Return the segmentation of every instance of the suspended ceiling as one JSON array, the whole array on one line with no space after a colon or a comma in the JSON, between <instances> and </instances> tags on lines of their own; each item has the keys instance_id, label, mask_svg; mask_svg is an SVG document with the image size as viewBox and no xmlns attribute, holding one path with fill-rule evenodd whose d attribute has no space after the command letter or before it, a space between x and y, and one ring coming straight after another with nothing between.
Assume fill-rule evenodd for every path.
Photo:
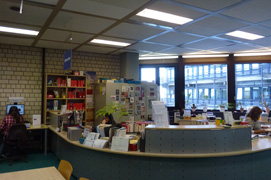
<instances>
[{"instance_id":1,"label":"suspended ceiling","mask_svg":"<svg viewBox=\"0 0 271 180\"><path fill-rule=\"evenodd\" d=\"M271 0L30 0L23 0L23 13L11 10L10 7L15 6L20 7L21 1L13 0L0 0L0 26L4 26L36 30L40 33L36 36L18 35L0 32L0 43L7 44L21 45L44 48L49 48L89 52L109 54L120 54L124 52L137 52L142 56L176 55L199 54L227 53L271 51ZM135 15L145 8L161 11L194 19L193 21L183 25L178 25L145 18ZM225 35L225 34L235 30L240 30L261 35L266 37L256 40L246 40ZM131 43L131 45L126 47L120 47L105 45L98 45L89 42L95 38Z\"/></svg>"}]
</instances>

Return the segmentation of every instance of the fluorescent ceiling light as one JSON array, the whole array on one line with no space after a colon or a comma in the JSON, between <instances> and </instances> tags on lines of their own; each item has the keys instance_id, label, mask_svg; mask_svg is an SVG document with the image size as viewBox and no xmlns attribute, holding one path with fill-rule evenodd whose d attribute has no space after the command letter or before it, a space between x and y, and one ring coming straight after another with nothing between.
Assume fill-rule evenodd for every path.
<instances>
[{"instance_id":1,"label":"fluorescent ceiling light","mask_svg":"<svg viewBox=\"0 0 271 180\"><path fill-rule=\"evenodd\" d=\"M38 31L23 29L15 28L0 26L0 31L3 32L14 33L18 34L33 35L35 36L40 32Z\"/></svg>"},{"instance_id":2,"label":"fluorescent ceiling light","mask_svg":"<svg viewBox=\"0 0 271 180\"><path fill-rule=\"evenodd\" d=\"M265 37L260 35L244 32L245 31L232 31L234 32L226 33L226 35L227 35L236 37L250 40L254 40L259 39Z\"/></svg>"},{"instance_id":3,"label":"fluorescent ceiling light","mask_svg":"<svg viewBox=\"0 0 271 180\"><path fill-rule=\"evenodd\" d=\"M264 53L246 53L234 54L234 56L260 56L271 55L271 52L266 52Z\"/></svg>"},{"instance_id":4,"label":"fluorescent ceiling light","mask_svg":"<svg viewBox=\"0 0 271 180\"><path fill-rule=\"evenodd\" d=\"M188 18L175 15L159 11L148 9L144 9L144 10L138 13L137 15L140 16L153 19L167 22L181 25L189 22L193 20L193 19Z\"/></svg>"},{"instance_id":5,"label":"fluorescent ceiling light","mask_svg":"<svg viewBox=\"0 0 271 180\"><path fill-rule=\"evenodd\" d=\"M149 57L139 57L139 60L147 60L162 59L175 59L179 57L177 56L157 56L153 57L147 56Z\"/></svg>"},{"instance_id":6,"label":"fluorescent ceiling light","mask_svg":"<svg viewBox=\"0 0 271 180\"><path fill-rule=\"evenodd\" d=\"M203 55L185 55L181 57L186 58L202 58L217 57L227 57L230 55L228 54L215 54L207 55L201 54Z\"/></svg>"},{"instance_id":7,"label":"fluorescent ceiling light","mask_svg":"<svg viewBox=\"0 0 271 180\"><path fill-rule=\"evenodd\" d=\"M128 46L131 44L129 43L120 42L107 40L98 39L94 39L90 42L100 44L114 45L117 46Z\"/></svg>"}]
</instances>

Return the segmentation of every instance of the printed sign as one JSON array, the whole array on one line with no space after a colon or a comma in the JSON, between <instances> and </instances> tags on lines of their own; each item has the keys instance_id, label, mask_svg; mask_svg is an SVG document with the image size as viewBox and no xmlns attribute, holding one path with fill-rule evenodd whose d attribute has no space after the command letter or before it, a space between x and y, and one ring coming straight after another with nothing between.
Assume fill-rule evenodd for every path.
<instances>
[{"instance_id":1,"label":"printed sign","mask_svg":"<svg viewBox=\"0 0 271 180\"><path fill-rule=\"evenodd\" d=\"M64 55L64 70L66 70L71 69L71 65L72 55L72 50L69 50L65 52Z\"/></svg>"}]
</instances>

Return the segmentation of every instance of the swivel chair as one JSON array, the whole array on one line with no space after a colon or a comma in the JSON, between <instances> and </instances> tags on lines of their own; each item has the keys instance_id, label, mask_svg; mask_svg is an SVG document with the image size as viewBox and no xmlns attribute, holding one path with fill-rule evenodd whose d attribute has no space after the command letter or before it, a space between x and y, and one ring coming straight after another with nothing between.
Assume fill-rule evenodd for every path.
<instances>
[{"instance_id":1,"label":"swivel chair","mask_svg":"<svg viewBox=\"0 0 271 180\"><path fill-rule=\"evenodd\" d=\"M70 178L72 174L73 169L71 164L67 161L65 160L61 160L58 167L58 170L61 174L66 180L70 180Z\"/></svg>"},{"instance_id":2,"label":"swivel chair","mask_svg":"<svg viewBox=\"0 0 271 180\"><path fill-rule=\"evenodd\" d=\"M5 141L6 145L7 160L9 160L9 164L12 165L14 161L21 160L28 162L26 155L23 152L23 148L27 140L27 129L25 125L23 124L16 124L12 126L9 131L9 134Z\"/></svg>"}]
</instances>

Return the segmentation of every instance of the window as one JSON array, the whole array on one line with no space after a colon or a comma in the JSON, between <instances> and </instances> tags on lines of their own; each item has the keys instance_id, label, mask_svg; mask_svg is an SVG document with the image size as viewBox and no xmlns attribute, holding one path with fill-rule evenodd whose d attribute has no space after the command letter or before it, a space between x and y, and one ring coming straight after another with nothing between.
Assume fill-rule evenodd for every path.
<instances>
[{"instance_id":1,"label":"window","mask_svg":"<svg viewBox=\"0 0 271 180\"><path fill-rule=\"evenodd\" d=\"M236 74L235 84L236 82L236 98L237 96L236 104L242 103L243 108L248 109L246 108L250 108L254 106L259 106L263 108L264 108L264 102L269 103L271 102L270 96L271 88L270 79L271 81L271 70L270 72L271 63L253 63L251 64L236 64L235 67L237 72L238 69L239 73ZM236 108L239 109L240 107Z\"/></svg>"},{"instance_id":2,"label":"window","mask_svg":"<svg viewBox=\"0 0 271 180\"><path fill-rule=\"evenodd\" d=\"M195 103L198 109L202 109L206 105L210 109L219 109L219 104L227 103L227 64L210 64L206 65L185 65L185 73L188 69L192 69L199 74L192 74L195 76L191 80L189 73L185 77L185 103L186 101L185 107L190 108ZM189 96L190 92L192 94Z\"/></svg>"},{"instance_id":3,"label":"window","mask_svg":"<svg viewBox=\"0 0 271 180\"><path fill-rule=\"evenodd\" d=\"M156 72L156 69L154 68L141 68L141 80L143 81L152 82L156 82L155 76Z\"/></svg>"},{"instance_id":4,"label":"window","mask_svg":"<svg viewBox=\"0 0 271 180\"><path fill-rule=\"evenodd\" d=\"M165 102L166 106L169 107L175 107L175 67L168 67L160 66L157 66L153 67L142 67L140 68L141 72L141 77L140 77L142 81L157 82L155 83L159 85L160 96L160 100ZM185 72L186 75L189 76L189 74L193 75L192 70L194 69L190 68L192 69L186 69ZM158 73L157 75L156 73L157 71Z\"/></svg>"}]
</instances>

